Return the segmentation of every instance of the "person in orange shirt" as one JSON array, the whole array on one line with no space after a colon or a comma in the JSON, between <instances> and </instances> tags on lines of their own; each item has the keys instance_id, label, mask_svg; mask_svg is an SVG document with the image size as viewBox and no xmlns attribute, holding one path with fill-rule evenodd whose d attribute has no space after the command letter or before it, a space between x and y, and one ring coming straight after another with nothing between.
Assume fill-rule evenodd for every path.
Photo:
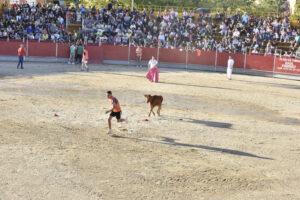
<instances>
[{"instance_id":1,"label":"person in orange shirt","mask_svg":"<svg viewBox=\"0 0 300 200\"><path fill-rule=\"evenodd\" d=\"M18 70L20 65L21 65L21 69L25 69L23 67L24 57L26 52L24 48L24 46L25 45L21 44L19 49L18 50L19 61L17 67Z\"/></svg>"},{"instance_id":2,"label":"person in orange shirt","mask_svg":"<svg viewBox=\"0 0 300 200\"><path fill-rule=\"evenodd\" d=\"M116 116L118 124L119 123L122 122L127 122L127 119L122 119L121 116L122 113L120 105L118 99L116 97L112 96L112 92L111 91L107 91L107 98L109 99L112 106L112 108L111 109L106 111L106 114L110 112L110 115L108 119L108 123L109 129L108 134L112 134L111 125L111 119Z\"/></svg>"},{"instance_id":3,"label":"person in orange shirt","mask_svg":"<svg viewBox=\"0 0 300 200\"><path fill-rule=\"evenodd\" d=\"M88 73L88 71L89 69L87 65L88 61L88 53L87 49L84 49L83 51L82 60L82 64L81 71L84 71L84 67Z\"/></svg>"},{"instance_id":4,"label":"person in orange shirt","mask_svg":"<svg viewBox=\"0 0 300 200\"><path fill-rule=\"evenodd\" d=\"M142 67L141 63L142 55L142 50L139 45L136 50L137 60L137 67Z\"/></svg>"}]
</instances>

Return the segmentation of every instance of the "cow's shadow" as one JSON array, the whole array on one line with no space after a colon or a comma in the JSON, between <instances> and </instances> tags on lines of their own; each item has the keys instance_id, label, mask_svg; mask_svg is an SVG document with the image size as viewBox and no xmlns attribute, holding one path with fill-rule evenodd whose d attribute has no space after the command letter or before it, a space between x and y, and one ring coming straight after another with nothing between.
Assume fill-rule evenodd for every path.
<instances>
[{"instance_id":1,"label":"cow's shadow","mask_svg":"<svg viewBox=\"0 0 300 200\"><path fill-rule=\"evenodd\" d=\"M229 129L232 127L232 124L230 123L219 122L213 121L200 120L188 118L183 119L187 122L192 123L198 124L202 124L206 126L218 128L222 128Z\"/></svg>"},{"instance_id":2,"label":"cow's shadow","mask_svg":"<svg viewBox=\"0 0 300 200\"><path fill-rule=\"evenodd\" d=\"M210 127L220 128L227 129L231 129L233 125L234 124L229 123L213 121L204 120L200 120L191 118L181 118L183 119L178 121L185 123L183 122L198 124L200 124ZM173 119L175 118L165 115L161 115L161 119L166 119L175 120L179 120L177 119Z\"/></svg>"}]
</instances>

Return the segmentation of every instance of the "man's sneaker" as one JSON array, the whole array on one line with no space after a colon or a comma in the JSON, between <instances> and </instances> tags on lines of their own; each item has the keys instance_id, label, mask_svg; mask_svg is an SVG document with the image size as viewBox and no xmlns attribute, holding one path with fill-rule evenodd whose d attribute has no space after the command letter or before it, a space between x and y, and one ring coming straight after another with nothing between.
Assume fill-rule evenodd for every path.
<instances>
[{"instance_id":1,"label":"man's sneaker","mask_svg":"<svg viewBox=\"0 0 300 200\"><path fill-rule=\"evenodd\" d=\"M107 134L112 134L112 130L110 128L109 131L108 130Z\"/></svg>"}]
</instances>

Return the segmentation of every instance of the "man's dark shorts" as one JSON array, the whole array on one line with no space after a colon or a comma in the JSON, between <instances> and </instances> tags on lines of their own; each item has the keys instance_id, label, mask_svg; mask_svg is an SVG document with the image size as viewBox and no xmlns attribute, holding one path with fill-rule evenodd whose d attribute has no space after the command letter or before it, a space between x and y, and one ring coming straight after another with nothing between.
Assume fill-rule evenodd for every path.
<instances>
[{"instance_id":1,"label":"man's dark shorts","mask_svg":"<svg viewBox=\"0 0 300 200\"><path fill-rule=\"evenodd\" d=\"M120 118L121 120L121 112L112 112L111 111L110 116L115 117L119 120Z\"/></svg>"}]
</instances>

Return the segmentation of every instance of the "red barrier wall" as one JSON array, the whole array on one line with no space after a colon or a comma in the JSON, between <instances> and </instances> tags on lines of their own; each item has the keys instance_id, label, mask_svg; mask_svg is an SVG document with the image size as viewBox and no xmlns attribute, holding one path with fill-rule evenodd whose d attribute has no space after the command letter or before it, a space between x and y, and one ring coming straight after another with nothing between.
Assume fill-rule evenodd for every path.
<instances>
[{"instance_id":1,"label":"red barrier wall","mask_svg":"<svg viewBox=\"0 0 300 200\"><path fill-rule=\"evenodd\" d=\"M149 61L152 57L153 56L157 57L157 48L143 47L142 48L142 61ZM135 62L136 58L136 51L137 47L132 46L130 50L131 50L130 55L130 60L134 60Z\"/></svg>"},{"instance_id":2,"label":"red barrier wall","mask_svg":"<svg viewBox=\"0 0 300 200\"><path fill-rule=\"evenodd\" d=\"M128 51L129 47L127 46L121 46L107 45L103 45L103 59L106 60L128 60Z\"/></svg>"},{"instance_id":3,"label":"red barrier wall","mask_svg":"<svg viewBox=\"0 0 300 200\"><path fill-rule=\"evenodd\" d=\"M28 45L28 50L27 48L28 53L28 56L48 57L56 57L56 44L52 42L44 42L30 41Z\"/></svg>"},{"instance_id":4,"label":"red barrier wall","mask_svg":"<svg viewBox=\"0 0 300 200\"><path fill-rule=\"evenodd\" d=\"M201 51L201 53L199 57L196 51L189 51L188 59L188 63L191 64L199 65L214 66L215 64L215 57L216 53L212 51Z\"/></svg>"},{"instance_id":5,"label":"red barrier wall","mask_svg":"<svg viewBox=\"0 0 300 200\"><path fill-rule=\"evenodd\" d=\"M276 63L275 72L282 73L295 74L299 74L300 76L300 60L299 60L292 58L283 56L280 58L281 57L276 57Z\"/></svg>"},{"instance_id":6,"label":"red barrier wall","mask_svg":"<svg viewBox=\"0 0 300 200\"><path fill-rule=\"evenodd\" d=\"M159 60L160 62L177 63L185 64L186 62L186 51L184 50L180 51L179 49L168 49L160 48L159 53Z\"/></svg>"},{"instance_id":7,"label":"red barrier wall","mask_svg":"<svg viewBox=\"0 0 300 200\"><path fill-rule=\"evenodd\" d=\"M89 63L100 64L103 62L103 48L102 46L98 47L100 46L89 46L87 47L89 58Z\"/></svg>"},{"instance_id":8,"label":"red barrier wall","mask_svg":"<svg viewBox=\"0 0 300 200\"><path fill-rule=\"evenodd\" d=\"M99 47L98 45L89 45L87 48L89 52L89 63L102 63L103 60L128 60L128 54L129 46L122 46L104 45ZM28 41L28 56L52 57L56 57L56 44L51 42L46 42ZM246 69L266 71L272 72L274 67L274 56L254 55L247 55ZM296 74L300 75L300 60L285 57L279 58L279 56L276 60L275 72L281 73ZM162 62L186 64L186 50L181 51L178 49L167 49L161 48L159 54L159 61ZM215 66L215 57L216 53L212 51L202 51L200 56L198 56L196 51L189 51L188 64L202 65L211 66ZM224 52L218 53L217 66L226 67L229 55L235 60L234 68L244 68L244 63L245 55L240 53L235 54L231 54ZM22 41L20 40L11 40L8 42L5 40L0 40L0 55L17 56L17 51ZM58 46L57 51L57 58L69 58L69 53L70 51L69 44L65 43L57 43ZM143 54L142 61L148 61L153 56L157 57L157 48L143 48ZM136 60L136 47L131 47L130 52L131 50L130 60ZM27 42L24 43L25 47Z\"/></svg>"},{"instance_id":9,"label":"red barrier wall","mask_svg":"<svg viewBox=\"0 0 300 200\"><path fill-rule=\"evenodd\" d=\"M247 59L246 66L247 69L257 70L266 71L273 71L274 63L274 56L255 55L247 55Z\"/></svg>"},{"instance_id":10,"label":"red barrier wall","mask_svg":"<svg viewBox=\"0 0 300 200\"><path fill-rule=\"evenodd\" d=\"M234 53L221 52L219 53L218 54L217 66L226 67L227 67L228 59L230 55L233 58L234 62L234 68L244 68L244 59L245 55L240 53L238 53L234 54Z\"/></svg>"},{"instance_id":11,"label":"red barrier wall","mask_svg":"<svg viewBox=\"0 0 300 200\"><path fill-rule=\"evenodd\" d=\"M0 55L6 55L13 56L17 56L17 52L19 47L20 47L20 44L24 44L24 46L26 46L21 40L19 41L12 41L6 42L5 40L1 40L3 41L0 41Z\"/></svg>"},{"instance_id":12,"label":"red barrier wall","mask_svg":"<svg viewBox=\"0 0 300 200\"><path fill-rule=\"evenodd\" d=\"M58 58L69 58L70 56L70 48L69 44L65 43L57 43L58 47Z\"/></svg>"}]
</instances>

